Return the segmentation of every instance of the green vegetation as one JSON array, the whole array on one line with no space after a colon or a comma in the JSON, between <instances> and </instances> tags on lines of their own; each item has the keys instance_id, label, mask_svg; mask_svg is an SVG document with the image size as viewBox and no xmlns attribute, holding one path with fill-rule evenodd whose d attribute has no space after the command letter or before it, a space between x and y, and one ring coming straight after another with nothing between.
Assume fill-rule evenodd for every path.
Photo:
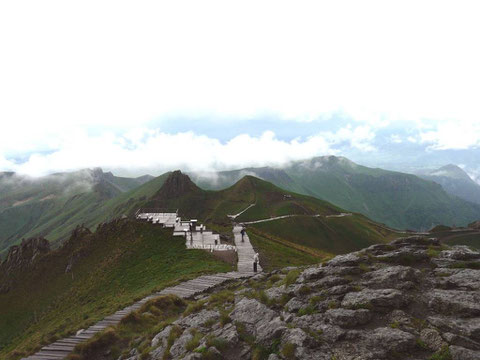
<instances>
[{"instance_id":1,"label":"green vegetation","mask_svg":"<svg viewBox=\"0 0 480 360\"><path fill-rule=\"evenodd\" d=\"M376 243L386 242L400 236L400 234L389 231L375 224L370 222L363 215L354 215L338 218L306 217L294 217L250 225L248 230L252 229L253 233L272 239L283 239L309 249L317 249L328 254L340 254L358 250L369 246Z\"/></svg>"},{"instance_id":2,"label":"green vegetation","mask_svg":"<svg viewBox=\"0 0 480 360\"><path fill-rule=\"evenodd\" d=\"M356 164L343 157L327 156L294 162L282 169L264 168L251 168L240 171L227 171L219 173L221 181L215 184L199 179L201 186L211 189L220 189L234 184L246 172L270 182L286 190L308 195L327 201L349 211L360 213L376 221L398 229L405 229L428 230L433 224L458 225L466 225L470 222L480 218L480 206L460 198L449 194L439 184L432 181L423 179L414 175L374 168L370 168ZM464 186L456 186L461 190ZM476 193L480 194L477 187Z\"/></svg>"},{"instance_id":3,"label":"green vegetation","mask_svg":"<svg viewBox=\"0 0 480 360\"><path fill-rule=\"evenodd\" d=\"M195 277L203 273L227 272L231 270L231 266L216 259L207 252L199 250L186 250L183 239L171 237L171 230L129 220L121 220L102 226L96 233L83 235L79 238L73 237L61 248L48 254L39 260L34 267L16 275L16 285L6 294L0 295L0 315L2 319L0 323L0 357L5 357L10 350L17 349L19 356L23 352L29 353L48 343L86 327L130 303L166 286L170 286L176 282ZM65 270L72 257L76 259L71 273L66 273Z\"/></svg>"},{"instance_id":4,"label":"green vegetation","mask_svg":"<svg viewBox=\"0 0 480 360\"><path fill-rule=\"evenodd\" d=\"M287 359L295 359L295 352L296 348L295 344L290 343L286 343L282 348L281 352L283 356Z\"/></svg>"},{"instance_id":5,"label":"green vegetation","mask_svg":"<svg viewBox=\"0 0 480 360\"><path fill-rule=\"evenodd\" d=\"M450 351L448 346L444 346L444 347L429 358L429 360L451 360L452 358Z\"/></svg>"},{"instance_id":6,"label":"green vegetation","mask_svg":"<svg viewBox=\"0 0 480 360\"><path fill-rule=\"evenodd\" d=\"M308 249L300 247L296 243L291 243L285 240L281 241L275 241L256 234L255 232L249 232L249 238L254 248L259 252L260 258L260 263L265 271L269 271L290 266L298 266L309 265L322 262L328 255L326 253L314 252L314 249Z\"/></svg>"}]
</instances>

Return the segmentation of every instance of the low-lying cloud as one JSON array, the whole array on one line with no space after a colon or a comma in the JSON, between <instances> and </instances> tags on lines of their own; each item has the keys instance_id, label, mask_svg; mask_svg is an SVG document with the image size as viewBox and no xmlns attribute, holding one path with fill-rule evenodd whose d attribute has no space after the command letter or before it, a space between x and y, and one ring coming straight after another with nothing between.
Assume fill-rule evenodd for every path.
<instances>
[{"instance_id":1,"label":"low-lying cloud","mask_svg":"<svg viewBox=\"0 0 480 360\"><path fill-rule=\"evenodd\" d=\"M308 158L314 156L340 153L337 146L346 142L352 146L357 146L367 150L371 148L368 142L375 136L372 132L362 127L348 128L335 132L321 133L305 138L299 138L288 141L280 139L270 130L257 137L244 134L236 136L226 142L210 137L189 132L170 134L155 130L141 129L122 135L107 133L94 136L83 133L64 139L57 148L46 153L34 152L23 163L0 157L0 164L4 170L12 170L19 173L37 176L54 172L69 171L85 168L100 167L131 175L149 173L158 174L164 171L178 168L189 171L215 171L252 166L281 165L290 161Z\"/></svg>"}]
</instances>

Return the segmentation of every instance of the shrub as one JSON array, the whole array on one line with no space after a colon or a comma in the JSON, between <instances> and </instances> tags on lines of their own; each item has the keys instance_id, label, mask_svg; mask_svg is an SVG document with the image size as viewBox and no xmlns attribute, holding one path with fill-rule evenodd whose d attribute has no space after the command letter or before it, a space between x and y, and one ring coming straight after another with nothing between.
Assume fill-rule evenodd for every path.
<instances>
[{"instance_id":1,"label":"shrub","mask_svg":"<svg viewBox=\"0 0 480 360\"><path fill-rule=\"evenodd\" d=\"M294 269L289 271L284 280L285 287L291 285L296 282L296 281L300 274L301 273L299 269Z\"/></svg>"},{"instance_id":2,"label":"shrub","mask_svg":"<svg viewBox=\"0 0 480 360\"><path fill-rule=\"evenodd\" d=\"M314 313L315 308L311 305L309 305L305 307L300 309L298 312L298 316L310 315L310 314Z\"/></svg>"},{"instance_id":3,"label":"shrub","mask_svg":"<svg viewBox=\"0 0 480 360\"><path fill-rule=\"evenodd\" d=\"M451 360L452 358L451 354L450 353L449 347L445 345L438 351L429 358L429 360Z\"/></svg>"},{"instance_id":4,"label":"shrub","mask_svg":"<svg viewBox=\"0 0 480 360\"><path fill-rule=\"evenodd\" d=\"M471 269L475 269L479 270L480 268L480 262L457 262L449 266L451 268L462 268Z\"/></svg>"},{"instance_id":5,"label":"shrub","mask_svg":"<svg viewBox=\"0 0 480 360\"><path fill-rule=\"evenodd\" d=\"M233 320L230 317L228 312L226 311L221 311L220 314L220 323L222 327L231 322Z\"/></svg>"},{"instance_id":6,"label":"shrub","mask_svg":"<svg viewBox=\"0 0 480 360\"><path fill-rule=\"evenodd\" d=\"M208 302L209 307L213 307L227 303L233 303L235 298L235 295L233 291L229 290L224 290L217 293L213 294L209 297Z\"/></svg>"},{"instance_id":7,"label":"shrub","mask_svg":"<svg viewBox=\"0 0 480 360\"><path fill-rule=\"evenodd\" d=\"M303 296L310 294L312 291L311 287L305 285L303 286L299 289L299 294Z\"/></svg>"},{"instance_id":8,"label":"shrub","mask_svg":"<svg viewBox=\"0 0 480 360\"><path fill-rule=\"evenodd\" d=\"M96 353L112 345L120 339L113 328L108 328L101 333L96 335L85 343L81 343L76 346L74 350L75 353L80 354L85 358L91 358Z\"/></svg>"},{"instance_id":9,"label":"shrub","mask_svg":"<svg viewBox=\"0 0 480 360\"><path fill-rule=\"evenodd\" d=\"M287 359L293 359L297 358L295 356L296 345L291 343L289 343L287 342L283 347L281 351L282 355Z\"/></svg>"},{"instance_id":10,"label":"shrub","mask_svg":"<svg viewBox=\"0 0 480 360\"><path fill-rule=\"evenodd\" d=\"M200 312L198 311L202 310L205 304L205 303L204 299L203 301L199 301L192 303L188 304L183 314L184 318L185 317L193 313Z\"/></svg>"},{"instance_id":11,"label":"shrub","mask_svg":"<svg viewBox=\"0 0 480 360\"><path fill-rule=\"evenodd\" d=\"M220 351L221 351L225 350L228 346L228 342L224 339L219 337L209 336L207 339L206 344L208 347L212 347L212 346L216 348Z\"/></svg>"},{"instance_id":12,"label":"shrub","mask_svg":"<svg viewBox=\"0 0 480 360\"><path fill-rule=\"evenodd\" d=\"M198 347L203 336L204 335L199 332L194 330L195 331L192 331L193 338L188 341L185 345L186 350L191 351L192 351Z\"/></svg>"}]
</instances>

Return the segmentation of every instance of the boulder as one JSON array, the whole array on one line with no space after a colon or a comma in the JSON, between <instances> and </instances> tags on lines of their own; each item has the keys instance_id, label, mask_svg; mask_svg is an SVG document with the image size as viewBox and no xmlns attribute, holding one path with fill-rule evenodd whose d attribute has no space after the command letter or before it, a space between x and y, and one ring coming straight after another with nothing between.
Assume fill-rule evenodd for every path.
<instances>
[{"instance_id":1,"label":"boulder","mask_svg":"<svg viewBox=\"0 0 480 360\"><path fill-rule=\"evenodd\" d=\"M407 300L401 291L394 289L380 289L376 290L372 289L364 289L358 292L351 292L346 294L341 305L346 308L363 308L361 307L369 308L375 311L387 311L393 308L400 308L406 304Z\"/></svg>"},{"instance_id":2,"label":"boulder","mask_svg":"<svg viewBox=\"0 0 480 360\"><path fill-rule=\"evenodd\" d=\"M368 323L371 319L372 315L370 310L364 309L355 310L341 309L331 309L327 310L325 314L326 318L331 324L341 326L339 327L349 328Z\"/></svg>"},{"instance_id":3,"label":"boulder","mask_svg":"<svg viewBox=\"0 0 480 360\"><path fill-rule=\"evenodd\" d=\"M439 313L448 315L449 314L456 315L462 317L467 317L480 316L480 293L466 291L452 290L444 290L436 289L424 294L429 307L433 310Z\"/></svg>"},{"instance_id":4,"label":"boulder","mask_svg":"<svg viewBox=\"0 0 480 360\"><path fill-rule=\"evenodd\" d=\"M450 346L450 350L451 358L453 360L476 360L480 359L480 351L476 351L457 346Z\"/></svg>"}]
</instances>

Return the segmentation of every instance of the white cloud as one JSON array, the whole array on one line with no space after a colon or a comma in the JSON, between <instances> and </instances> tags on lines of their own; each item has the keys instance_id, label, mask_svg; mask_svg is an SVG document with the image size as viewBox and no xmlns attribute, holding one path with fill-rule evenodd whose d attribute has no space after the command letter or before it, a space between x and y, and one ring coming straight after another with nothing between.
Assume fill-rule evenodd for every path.
<instances>
[{"instance_id":1,"label":"white cloud","mask_svg":"<svg viewBox=\"0 0 480 360\"><path fill-rule=\"evenodd\" d=\"M456 121L452 121L447 123L439 124L435 129L426 131L420 132L420 136L421 142L428 144L430 149L437 150L455 149L458 150L463 149L476 148L480 146L480 123L473 123L462 121L463 122Z\"/></svg>"},{"instance_id":2,"label":"white cloud","mask_svg":"<svg viewBox=\"0 0 480 360\"><path fill-rule=\"evenodd\" d=\"M84 168L100 167L139 174L148 173L157 173L178 168L185 170L200 171L219 170L250 166L279 165L289 161L307 158L316 155L337 153L330 146L331 142L320 134L301 140L284 141L277 139L274 133L269 131L258 137L239 135L224 144L216 139L190 132L171 134L148 130L137 130L135 136L118 136L107 133L97 136L92 136L79 132L73 137L64 141L61 147L48 154L35 153L25 162L10 166L11 170L35 176L58 171L68 171Z\"/></svg>"},{"instance_id":3,"label":"white cloud","mask_svg":"<svg viewBox=\"0 0 480 360\"><path fill-rule=\"evenodd\" d=\"M377 149L370 143L376 137L375 133L370 126L366 125L353 127L350 124L345 127L340 129L336 132L326 132L321 134L326 137L331 144L339 144L345 142L349 143L350 147L358 150L365 151L373 151Z\"/></svg>"},{"instance_id":4,"label":"white cloud","mask_svg":"<svg viewBox=\"0 0 480 360\"><path fill-rule=\"evenodd\" d=\"M390 141L394 143L399 144L403 142L403 141L400 135L396 134L392 134L390 137Z\"/></svg>"}]
</instances>

